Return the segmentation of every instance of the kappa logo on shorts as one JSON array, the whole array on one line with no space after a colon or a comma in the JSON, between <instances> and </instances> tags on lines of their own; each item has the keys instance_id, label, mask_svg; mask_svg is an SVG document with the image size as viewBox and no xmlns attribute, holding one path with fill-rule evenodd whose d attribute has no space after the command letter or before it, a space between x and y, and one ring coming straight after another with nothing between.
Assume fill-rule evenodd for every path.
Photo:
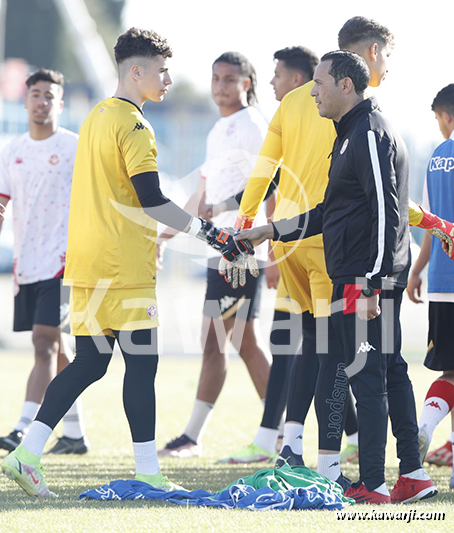
<instances>
[{"instance_id":1,"label":"kappa logo on shorts","mask_svg":"<svg viewBox=\"0 0 454 533\"><path fill-rule=\"evenodd\" d=\"M350 140L346 139L342 146L341 150L340 151L341 156L346 150L348 146L349 142L349 141Z\"/></svg>"},{"instance_id":2,"label":"kappa logo on shorts","mask_svg":"<svg viewBox=\"0 0 454 533\"><path fill-rule=\"evenodd\" d=\"M229 296L224 296L224 297L220 299L220 305L221 313L233 306L233 304L237 302L238 298L233 297Z\"/></svg>"},{"instance_id":3,"label":"kappa logo on shorts","mask_svg":"<svg viewBox=\"0 0 454 533\"><path fill-rule=\"evenodd\" d=\"M157 306L153 304L147 308L147 314L150 319L152 319L156 317L158 312L157 310Z\"/></svg>"},{"instance_id":4,"label":"kappa logo on shorts","mask_svg":"<svg viewBox=\"0 0 454 533\"><path fill-rule=\"evenodd\" d=\"M376 351L376 349L371 345L367 342L362 342L357 352L358 353L362 352L363 353L367 353L372 350Z\"/></svg>"}]
</instances>

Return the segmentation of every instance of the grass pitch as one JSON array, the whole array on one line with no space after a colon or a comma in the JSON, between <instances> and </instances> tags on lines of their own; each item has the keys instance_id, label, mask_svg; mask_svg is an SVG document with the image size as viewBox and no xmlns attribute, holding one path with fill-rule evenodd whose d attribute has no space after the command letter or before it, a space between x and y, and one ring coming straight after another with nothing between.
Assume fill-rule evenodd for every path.
<instances>
[{"instance_id":1,"label":"grass pitch","mask_svg":"<svg viewBox=\"0 0 454 533\"><path fill-rule=\"evenodd\" d=\"M92 448L89 454L82 456L48 456L43 459L50 488L60 495L58 500L36 501L20 490L16 484L0 476L0 532L73 532L204 531L249 532L292 531L384 531L411 528L411 532L448 531L454 528L454 491L449 490L450 468L427 468L440 492L438 498L417 504L384 507L393 511L413 509L446 513L444 521L413 521L409 524L397 521L339 521L334 512L322 511L256 512L182 507L170 504L143 501L111 502L79 502L76 497L84 490L97 487L112 480L131 478L135 472L129 432L121 401L123 363L121 357L115 356L105 378L88 389L83 396L85 421ZM242 362L235 357L231 363L226 384L204 438L205 456L196 460L161 460L162 471L173 480L189 489L202 488L215 492L238 478L258 470L264 466L218 465L216 459L238 449L252 440L261 418L262 407ZM169 357L161 359L157 381L157 439L159 448L171 438L180 435L191 410L200 368L200 359L189 357ZM32 365L32 354L0 352L0 433L7 434L19 415L26 379ZM436 376L416 362L410 365L410 371L420 408L429 384ZM316 469L317 427L312 409L304 434L305 458L308 465ZM395 440L389 431L387 455L387 482L391 490L397 478L397 461L395 455ZM432 447L444 444L450 430L450 421L445 419L436 432ZM343 470L348 477L357 478L357 467L351 466ZM368 510L372 507L357 506L356 510Z\"/></svg>"}]
</instances>

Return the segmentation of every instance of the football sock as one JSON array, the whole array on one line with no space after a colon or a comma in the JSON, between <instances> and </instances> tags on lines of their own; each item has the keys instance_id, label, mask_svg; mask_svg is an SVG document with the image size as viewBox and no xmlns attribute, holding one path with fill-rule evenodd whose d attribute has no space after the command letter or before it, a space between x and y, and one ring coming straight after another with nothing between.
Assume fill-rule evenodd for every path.
<instances>
[{"instance_id":1,"label":"football sock","mask_svg":"<svg viewBox=\"0 0 454 533\"><path fill-rule=\"evenodd\" d=\"M284 430L283 447L289 445L293 453L302 456L303 452L303 442L302 444L303 432L304 426L299 423L286 422L284 426Z\"/></svg>"},{"instance_id":2,"label":"football sock","mask_svg":"<svg viewBox=\"0 0 454 533\"><path fill-rule=\"evenodd\" d=\"M347 436L347 442L349 445L353 445L358 446L358 432L355 433Z\"/></svg>"},{"instance_id":3,"label":"football sock","mask_svg":"<svg viewBox=\"0 0 454 533\"><path fill-rule=\"evenodd\" d=\"M29 452L37 456L41 457L43 453L44 448L52 432L52 428L41 422L35 420L31 425L27 433L22 442L22 447L24 448Z\"/></svg>"},{"instance_id":4,"label":"football sock","mask_svg":"<svg viewBox=\"0 0 454 533\"><path fill-rule=\"evenodd\" d=\"M214 404L209 403L198 399L196 399L194 403L192 413L187 425L183 433L195 442L199 442L211 417Z\"/></svg>"},{"instance_id":5,"label":"football sock","mask_svg":"<svg viewBox=\"0 0 454 533\"><path fill-rule=\"evenodd\" d=\"M383 495L390 496L389 491L386 485L386 483L384 483L375 489L373 490Z\"/></svg>"},{"instance_id":6,"label":"football sock","mask_svg":"<svg viewBox=\"0 0 454 533\"><path fill-rule=\"evenodd\" d=\"M277 429L273 429L269 428L259 427L259 428L254 438L254 443L263 449L270 453L274 452L276 448L276 444L279 433Z\"/></svg>"},{"instance_id":7,"label":"football sock","mask_svg":"<svg viewBox=\"0 0 454 533\"><path fill-rule=\"evenodd\" d=\"M430 479L430 476L427 474L423 468L421 468L416 470L409 473L404 474L403 477L406 477L417 480L423 480L425 481Z\"/></svg>"},{"instance_id":8,"label":"football sock","mask_svg":"<svg viewBox=\"0 0 454 533\"><path fill-rule=\"evenodd\" d=\"M451 410L454 404L454 385L444 380L436 380L432 384L427 393L419 423L420 428L425 427L430 440L431 439L435 428L439 423Z\"/></svg>"},{"instance_id":9,"label":"football sock","mask_svg":"<svg viewBox=\"0 0 454 533\"><path fill-rule=\"evenodd\" d=\"M30 401L25 401L23 404L20 418L15 427L14 428L15 430L23 432L28 428L35 418L38 411L40 407L40 404Z\"/></svg>"},{"instance_id":10,"label":"football sock","mask_svg":"<svg viewBox=\"0 0 454 533\"><path fill-rule=\"evenodd\" d=\"M318 465L317 472L322 475L334 481L338 479L341 474L340 465L340 453L336 453L334 454L319 454L318 459Z\"/></svg>"},{"instance_id":11,"label":"football sock","mask_svg":"<svg viewBox=\"0 0 454 533\"><path fill-rule=\"evenodd\" d=\"M63 419L63 435L72 439L78 439L82 438L85 434L85 429L83 417L82 412L82 403L79 397L73 404L66 414Z\"/></svg>"},{"instance_id":12,"label":"football sock","mask_svg":"<svg viewBox=\"0 0 454 533\"><path fill-rule=\"evenodd\" d=\"M137 443L133 441L133 446L136 470L136 475L154 475L159 473L160 469L158 461L156 446L156 440Z\"/></svg>"}]
</instances>

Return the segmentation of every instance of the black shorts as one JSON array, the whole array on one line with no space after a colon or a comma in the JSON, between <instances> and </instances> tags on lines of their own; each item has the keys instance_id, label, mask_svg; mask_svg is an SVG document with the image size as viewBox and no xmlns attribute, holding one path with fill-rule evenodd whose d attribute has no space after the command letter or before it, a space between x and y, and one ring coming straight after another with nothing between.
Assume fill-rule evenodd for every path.
<instances>
[{"instance_id":1,"label":"black shorts","mask_svg":"<svg viewBox=\"0 0 454 533\"><path fill-rule=\"evenodd\" d=\"M20 291L15 297L13 331L31 331L34 325L43 325L55 327L59 327L65 332L69 322L69 287L62 286L62 278L51 279L29 284L19 285Z\"/></svg>"},{"instance_id":2,"label":"black shorts","mask_svg":"<svg viewBox=\"0 0 454 533\"><path fill-rule=\"evenodd\" d=\"M429 302L429 320L428 349L424 364L428 368L437 371L454 370L454 357L451 333L451 329L454 324L454 303L446 302Z\"/></svg>"},{"instance_id":3,"label":"black shorts","mask_svg":"<svg viewBox=\"0 0 454 533\"><path fill-rule=\"evenodd\" d=\"M218 272L219 258L211 258L208 260L207 277L207 286L203 314L208 317L225 319L237 316L241 319L249 321L259 316L261 296L261 288L263 273L263 268L260 268L260 274L259 278L255 278L247 271L246 286L233 289Z\"/></svg>"}]
</instances>

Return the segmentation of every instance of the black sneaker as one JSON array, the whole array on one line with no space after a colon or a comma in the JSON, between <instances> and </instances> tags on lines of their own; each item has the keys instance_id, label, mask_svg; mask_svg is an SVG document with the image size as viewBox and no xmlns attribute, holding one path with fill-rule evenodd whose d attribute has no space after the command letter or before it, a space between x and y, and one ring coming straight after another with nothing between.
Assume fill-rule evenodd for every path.
<instances>
[{"instance_id":1,"label":"black sneaker","mask_svg":"<svg viewBox=\"0 0 454 533\"><path fill-rule=\"evenodd\" d=\"M340 485L343 489L345 493L352 485L352 484L351 480L347 478L341 473L339 477L336 481L336 483Z\"/></svg>"},{"instance_id":2,"label":"black sneaker","mask_svg":"<svg viewBox=\"0 0 454 533\"><path fill-rule=\"evenodd\" d=\"M69 438L69 437L64 436L59 438L56 443L46 454L84 454L88 452L90 448L90 444L88 440L85 436L78 439Z\"/></svg>"},{"instance_id":3,"label":"black sneaker","mask_svg":"<svg viewBox=\"0 0 454 533\"><path fill-rule=\"evenodd\" d=\"M291 449L289 445L285 445L282 449L277 459L275 464L275 468L281 468L284 464L288 464L290 466L304 466L304 462L301 456L294 453Z\"/></svg>"},{"instance_id":4,"label":"black sneaker","mask_svg":"<svg viewBox=\"0 0 454 533\"><path fill-rule=\"evenodd\" d=\"M181 436L174 439L168 443L167 443L165 447L158 451L158 456L165 457L185 458L198 457L202 455L202 445L197 443L186 435L182 434Z\"/></svg>"},{"instance_id":5,"label":"black sneaker","mask_svg":"<svg viewBox=\"0 0 454 533\"><path fill-rule=\"evenodd\" d=\"M0 449L4 449L10 452L17 448L21 444L22 440L25 435L22 431L14 430L8 436L0 438Z\"/></svg>"}]
</instances>

